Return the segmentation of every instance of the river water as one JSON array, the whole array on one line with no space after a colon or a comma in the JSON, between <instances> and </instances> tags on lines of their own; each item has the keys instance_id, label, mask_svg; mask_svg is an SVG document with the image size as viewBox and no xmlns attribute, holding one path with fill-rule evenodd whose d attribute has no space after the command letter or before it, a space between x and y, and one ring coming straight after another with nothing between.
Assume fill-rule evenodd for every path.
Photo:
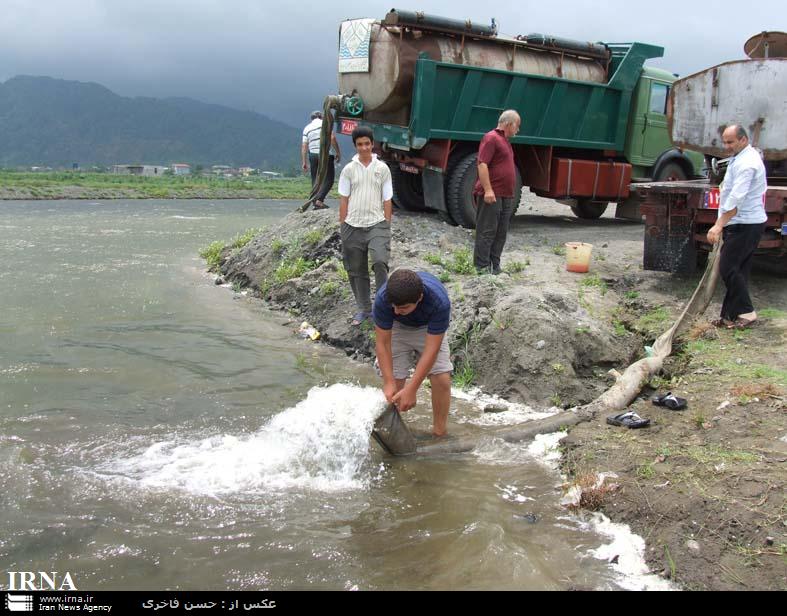
<instances>
[{"instance_id":1,"label":"river water","mask_svg":"<svg viewBox=\"0 0 787 616\"><path fill-rule=\"evenodd\" d=\"M383 403L374 371L323 345L303 340L293 333L298 325L227 288L215 287L197 252L215 239L227 240L247 228L270 224L295 208L294 201L0 201L0 513L0 588L7 588L11 571L68 571L79 590L318 589L603 589L660 587L653 576L642 575L641 541L598 517L571 515L559 506L561 477L555 468L557 436L519 445L488 440L473 454L392 460L369 441L369 431ZM483 435L486 424L514 423L542 415L514 406L504 413L483 415L474 399L454 399L450 422L458 430ZM429 428L429 405L424 399L408 418L421 428Z\"/></svg>"}]
</instances>

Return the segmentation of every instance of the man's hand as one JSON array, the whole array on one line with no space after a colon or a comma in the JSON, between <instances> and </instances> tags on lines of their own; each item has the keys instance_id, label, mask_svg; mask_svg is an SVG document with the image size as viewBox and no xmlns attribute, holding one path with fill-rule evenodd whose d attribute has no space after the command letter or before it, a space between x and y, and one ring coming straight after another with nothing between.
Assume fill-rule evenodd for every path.
<instances>
[{"instance_id":1,"label":"man's hand","mask_svg":"<svg viewBox=\"0 0 787 616\"><path fill-rule=\"evenodd\" d=\"M392 401L397 407L400 412L406 412L415 406L417 401L417 390L412 390L410 386L406 386L400 391L394 395Z\"/></svg>"},{"instance_id":2,"label":"man's hand","mask_svg":"<svg viewBox=\"0 0 787 616\"><path fill-rule=\"evenodd\" d=\"M719 240L723 227L717 226L719 225L715 225L708 230L707 238L710 244L716 244Z\"/></svg>"},{"instance_id":3,"label":"man's hand","mask_svg":"<svg viewBox=\"0 0 787 616\"><path fill-rule=\"evenodd\" d=\"M490 189L490 190L484 192L484 202L488 204L490 204L495 203L496 199L496 196L493 190Z\"/></svg>"},{"instance_id":4,"label":"man's hand","mask_svg":"<svg viewBox=\"0 0 787 616\"><path fill-rule=\"evenodd\" d=\"M335 164L339 164L341 161L341 155L338 151L335 155L334 162L335 160Z\"/></svg>"},{"instance_id":5,"label":"man's hand","mask_svg":"<svg viewBox=\"0 0 787 616\"><path fill-rule=\"evenodd\" d=\"M308 169L308 164L306 162L302 162L302 169L305 173Z\"/></svg>"},{"instance_id":6,"label":"man's hand","mask_svg":"<svg viewBox=\"0 0 787 616\"><path fill-rule=\"evenodd\" d=\"M387 402L392 403L395 396L397 392L396 383L392 382L393 383L385 383L382 389Z\"/></svg>"}]
</instances>

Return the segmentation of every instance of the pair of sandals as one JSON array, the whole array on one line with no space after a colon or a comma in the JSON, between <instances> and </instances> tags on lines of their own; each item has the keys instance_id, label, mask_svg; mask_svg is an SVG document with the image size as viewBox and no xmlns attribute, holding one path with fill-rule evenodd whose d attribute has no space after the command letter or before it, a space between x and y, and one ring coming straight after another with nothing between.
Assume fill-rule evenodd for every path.
<instances>
[{"instance_id":1,"label":"pair of sandals","mask_svg":"<svg viewBox=\"0 0 787 616\"><path fill-rule=\"evenodd\" d=\"M606 423L615 426L623 426L632 429L644 428L650 426L651 420L646 418L641 418L635 411L627 411L616 415L610 416L606 418ZM687 400L674 395L671 391L665 394L654 396L651 400L654 405L668 408L675 411L681 410L687 408Z\"/></svg>"},{"instance_id":2,"label":"pair of sandals","mask_svg":"<svg viewBox=\"0 0 787 616\"><path fill-rule=\"evenodd\" d=\"M718 318L710 322L714 327L732 330L739 330L751 328L758 323L758 319L748 319L739 317L733 321L728 320L724 318Z\"/></svg>"}]
</instances>

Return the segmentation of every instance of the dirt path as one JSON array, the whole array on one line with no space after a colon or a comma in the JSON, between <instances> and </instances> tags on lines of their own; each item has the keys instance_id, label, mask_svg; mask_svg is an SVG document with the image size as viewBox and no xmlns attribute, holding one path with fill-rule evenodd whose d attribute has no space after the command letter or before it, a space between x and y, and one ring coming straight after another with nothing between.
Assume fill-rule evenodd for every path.
<instances>
[{"instance_id":1,"label":"dirt path","mask_svg":"<svg viewBox=\"0 0 787 616\"><path fill-rule=\"evenodd\" d=\"M617 488L599 494L596 504L615 521L625 522L646 539L650 567L689 589L787 589L787 352L787 286L782 278L755 270L752 283L755 305L763 318L760 326L744 332L717 331L702 324L679 342L662 375L654 379L630 408L653 423L640 431L606 425L604 416L573 428L564 442L563 468L573 479L594 477L601 472L615 472ZM513 221L500 276L476 276L466 261L472 252L472 233L423 214L397 213L393 224L392 265L428 270L442 278L454 302L450 337L457 385L475 384L515 401L566 408L592 400L610 385L609 368L621 369L644 354L646 345L669 326L701 275L681 276L642 270L642 224L613 219L610 212L596 222L575 219L567 207L528 195ZM291 216L240 250L225 254L221 270L230 281L249 286L274 306L315 325L326 341L362 361L372 361L374 328L351 328L352 301L339 259L336 208ZM592 271L584 275L566 272L564 245L569 240L593 243ZM670 390L688 400L688 409L676 412L651 405L649 396ZM719 289L706 317L717 316L721 294Z\"/></svg>"}]
</instances>

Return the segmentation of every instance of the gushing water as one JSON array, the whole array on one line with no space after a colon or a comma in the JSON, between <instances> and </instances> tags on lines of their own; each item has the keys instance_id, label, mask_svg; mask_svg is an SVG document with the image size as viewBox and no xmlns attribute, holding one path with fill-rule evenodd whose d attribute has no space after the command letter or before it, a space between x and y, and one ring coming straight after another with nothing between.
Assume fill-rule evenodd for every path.
<instances>
[{"instance_id":1,"label":"gushing water","mask_svg":"<svg viewBox=\"0 0 787 616\"><path fill-rule=\"evenodd\" d=\"M370 475L364 473L364 464L369 456L369 437L374 420L383 411L384 399L379 389L340 384L327 387L315 387L310 390L305 400L275 416L257 431L247 435L222 435L199 439L175 436L171 439L154 443L138 454L113 460L98 470L103 474L124 477L144 487L169 489L175 488L198 494L218 494L245 493L263 490L307 489L330 492L356 489L366 486Z\"/></svg>"}]
</instances>

